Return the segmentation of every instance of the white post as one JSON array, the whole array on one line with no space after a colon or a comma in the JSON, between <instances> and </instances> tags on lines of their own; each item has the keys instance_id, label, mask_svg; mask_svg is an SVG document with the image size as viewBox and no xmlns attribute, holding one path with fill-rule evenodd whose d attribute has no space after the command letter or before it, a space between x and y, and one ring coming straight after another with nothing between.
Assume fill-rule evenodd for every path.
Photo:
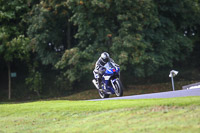
<instances>
[{"instance_id":1,"label":"white post","mask_svg":"<svg viewBox=\"0 0 200 133\"><path fill-rule=\"evenodd\" d=\"M175 90L174 85L173 75L171 78L173 91Z\"/></svg>"},{"instance_id":2,"label":"white post","mask_svg":"<svg viewBox=\"0 0 200 133\"><path fill-rule=\"evenodd\" d=\"M171 77L172 85L173 91L175 91L174 82L173 76L174 78L178 73L178 71L173 70L171 71L170 72L169 77Z\"/></svg>"}]
</instances>

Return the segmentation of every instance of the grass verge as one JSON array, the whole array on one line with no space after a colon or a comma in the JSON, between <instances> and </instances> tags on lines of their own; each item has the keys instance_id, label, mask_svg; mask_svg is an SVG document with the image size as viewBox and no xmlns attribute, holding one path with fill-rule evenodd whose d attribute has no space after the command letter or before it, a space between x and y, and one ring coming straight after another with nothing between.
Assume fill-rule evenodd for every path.
<instances>
[{"instance_id":1,"label":"grass verge","mask_svg":"<svg viewBox=\"0 0 200 133\"><path fill-rule=\"evenodd\" d=\"M81 132L127 132L186 132L200 133L200 97L184 97L182 98L156 99L130 100L120 100L98 101L69 101L63 100L45 101L41 101L25 103L0 103L0 132L18 132L22 133L33 132Z\"/></svg>"}]
</instances>

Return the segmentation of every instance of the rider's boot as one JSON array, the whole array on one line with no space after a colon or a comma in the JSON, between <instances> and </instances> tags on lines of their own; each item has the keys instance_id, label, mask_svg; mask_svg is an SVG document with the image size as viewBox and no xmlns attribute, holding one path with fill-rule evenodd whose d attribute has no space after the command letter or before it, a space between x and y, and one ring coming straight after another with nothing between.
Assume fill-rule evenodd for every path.
<instances>
[{"instance_id":1,"label":"rider's boot","mask_svg":"<svg viewBox=\"0 0 200 133\"><path fill-rule=\"evenodd\" d=\"M97 79L98 83L98 88L101 92L103 90L101 84L101 78L99 78Z\"/></svg>"}]
</instances>

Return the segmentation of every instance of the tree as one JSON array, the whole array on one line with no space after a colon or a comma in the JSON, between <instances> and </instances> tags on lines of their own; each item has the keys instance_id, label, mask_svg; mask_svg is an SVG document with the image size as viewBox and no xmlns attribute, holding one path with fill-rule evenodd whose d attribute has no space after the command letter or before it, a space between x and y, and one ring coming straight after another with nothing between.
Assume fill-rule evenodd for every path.
<instances>
[{"instance_id":1,"label":"tree","mask_svg":"<svg viewBox=\"0 0 200 133\"><path fill-rule=\"evenodd\" d=\"M15 38L10 41L11 42L7 42L3 45L0 45L0 55L2 55L7 64L8 70L8 98L10 101L11 97L11 62L12 64L13 60L20 59L21 61L26 60L30 59L29 58L29 46L28 48L29 39L24 37L25 36L20 36L17 38Z\"/></svg>"},{"instance_id":2,"label":"tree","mask_svg":"<svg viewBox=\"0 0 200 133\"><path fill-rule=\"evenodd\" d=\"M192 52L192 47L193 47L191 39L184 35L184 27L190 26L189 20L195 21L195 17L192 17L193 13L198 14L199 5L198 1L191 1L185 0L176 2L171 0L169 1L143 0L103 0L105 1L95 0L88 1L80 0L69 0L68 5L73 14L70 20L79 28L75 36L79 43L73 48L69 50L66 50L57 66L60 66L65 69L65 73L70 81L77 81L89 74L92 70L96 59L97 59L101 52L106 51L110 52L112 56L120 65L123 71L130 70L131 68L131 74L135 76L144 77L152 75L157 70L162 67L172 67L175 61L184 61L187 56ZM80 72L80 70L84 71L86 72Z\"/></svg>"},{"instance_id":3,"label":"tree","mask_svg":"<svg viewBox=\"0 0 200 133\"><path fill-rule=\"evenodd\" d=\"M26 60L28 57L28 44L29 40L28 38L24 36L24 33L26 28L24 25L23 18L25 14L24 11L25 13L28 9L27 5L25 0L19 0L21 1L15 0L9 1L5 0L1 0L0 3L0 21L1 25L0 30L0 54L7 64L8 70L8 91L9 89L8 98L11 99L11 79L10 75L11 69L11 64L15 59Z\"/></svg>"},{"instance_id":4,"label":"tree","mask_svg":"<svg viewBox=\"0 0 200 133\"><path fill-rule=\"evenodd\" d=\"M49 1L41 0L41 2L33 6L32 10L29 12L30 22L29 20L28 34L31 40L31 43L34 47L34 49L42 63L46 65L50 64L53 65L59 60L65 49L71 48L72 47L73 35L72 37L73 31L73 27L69 20L71 13L66 4L65 0L58 1L54 0Z\"/></svg>"}]
</instances>

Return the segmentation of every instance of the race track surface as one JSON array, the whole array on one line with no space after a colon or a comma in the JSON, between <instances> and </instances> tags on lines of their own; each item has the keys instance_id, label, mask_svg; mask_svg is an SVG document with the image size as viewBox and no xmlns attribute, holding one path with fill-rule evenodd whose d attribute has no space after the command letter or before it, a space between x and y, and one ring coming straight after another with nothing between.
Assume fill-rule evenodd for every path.
<instances>
[{"instance_id":1,"label":"race track surface","mask_svg":"<svg viewBox=\"0 0 200 133\"><path fill-rule=\"evenodd\" d=\"M123 99L145 99L160 98L168 98L179 97L194 96L200 96L200 88L196 89L183 90L171 91L166 92L154 93L149 94L135 95L130 96L118 97L111 98L99 99L93 99L89 101L92 101L107 100Z\"/></svg>"}]
</instances>

